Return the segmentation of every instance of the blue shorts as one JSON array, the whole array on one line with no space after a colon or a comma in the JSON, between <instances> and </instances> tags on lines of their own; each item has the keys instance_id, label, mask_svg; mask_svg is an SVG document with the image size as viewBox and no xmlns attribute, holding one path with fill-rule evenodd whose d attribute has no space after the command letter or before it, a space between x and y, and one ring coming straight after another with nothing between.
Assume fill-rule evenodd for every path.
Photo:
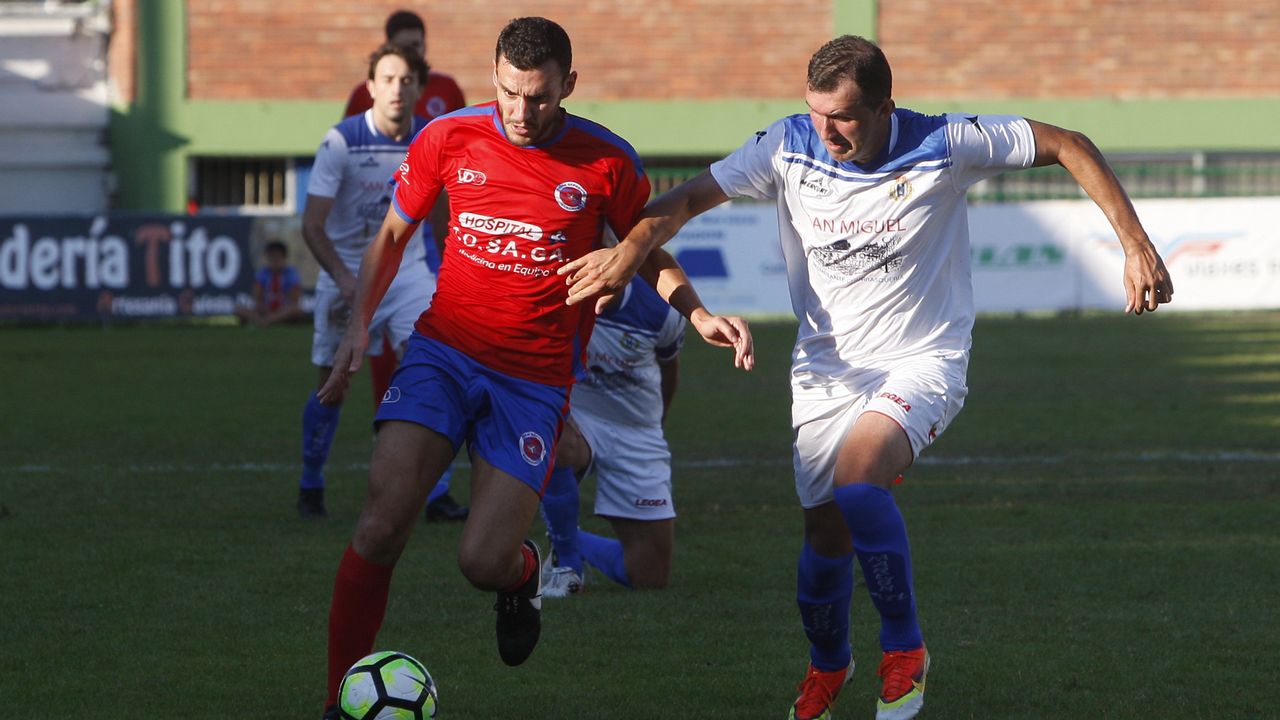
<instances>
[{"instance_id":1,"label":"blue shorts","mask_svg":"<svg viewBox=\"0 0 1280 720\"><path fill-rule=\"evenodd\" d=\"M409 339L406 352L376 413L375 425L390 420L413 422L446 436L457 451L465 440L473 452L498 469L527 484L541 497L553 466L556 445L569 410L569 388L518 379L483 366L469 356L445 344L414 332Z\"/></svg>"}]
</instances>

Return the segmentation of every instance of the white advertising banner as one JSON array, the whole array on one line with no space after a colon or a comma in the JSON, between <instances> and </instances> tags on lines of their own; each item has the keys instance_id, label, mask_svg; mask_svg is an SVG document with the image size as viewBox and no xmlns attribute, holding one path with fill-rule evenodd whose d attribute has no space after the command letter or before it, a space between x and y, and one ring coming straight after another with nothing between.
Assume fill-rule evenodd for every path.
<instances>
[{"instance_id":1,"label":"white advertising banner","mask_svg":"<svg viewBox=\"0 0 1280 720\"><path fill-rule=\"evenodd\" d=\"M1081 307L1082 296L1075 250L1069 236L1080 223L1079 215L1088 210L1074 201L1058 202L983 205L969 208L971 260L975 306L979 312L1010 312Z\"/></svg>"},{"instance_id":2,"label":"white advertising banner","mask_svg":"<svg viewBox=\"0 0 1280 720\"><path fill-rule=\"evenodd\" d=\"M1048 311L1079 309L1123 310L1123 252L1105 216L1089 199L981 205L970 208L970 236L975 303L979 312ZM1280 198L1135 200L1137 212L1172 275L1176 295L1168 310L1258 309L1280 307ZM690 275L708 307L717 313L791 314L773 204L737 203L723 205L691 221L667 246Z\"/></svg>"},{"instance_id":3,"label":"white advertising banner","mask_svg":"<svg viewBox=\"0 0 1280 720\"><path fill-rule=\"evenodd\" d=\"M1259 309L1280 307L1280 198L1146 200L1134 202L1138 214L1169 269L1176 291L1169 310ZM1111 228L1100 211L1089 202L1081 202L1078 253L1084 297L1083 307L1124 307L1122 281L1123 254Z\"/></svg>"},{"instance_id":4,"label":"white advertising banner","mask_svg":"<svg viewBox=\"0 0 1280 720\"><path fill-rule=\"evenodd\" d=\"M776 209L772 203L733 202L718 207L693 219L666 245L666 249L681 263L708 309L716 313L757 315L792 314L785 268L780 248Z\"/></svg>"}]
</instances>

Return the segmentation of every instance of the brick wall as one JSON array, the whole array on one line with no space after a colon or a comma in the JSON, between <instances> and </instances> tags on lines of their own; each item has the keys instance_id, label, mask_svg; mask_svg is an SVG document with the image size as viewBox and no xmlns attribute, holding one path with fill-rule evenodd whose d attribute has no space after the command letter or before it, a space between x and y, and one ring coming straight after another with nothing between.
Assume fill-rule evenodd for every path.
<instances>
[{"instance_id":1,"label":"brick wall","mask_svg":"<svg viewBox=\"0 0 1280 720\"><path fill-rule=\"evenodd\" d=\"M114 0L111 5L111 15L112 31L107 57L109 81L111 85L112 101L127 104L133 101L135 92L136 52L136 21L135 0Z\"/></svg>"},{"instance_id":2,"label":"brick wall","mask_svg":"<svg viewBox=\"0 0 1280 720\"><path fill-rule=\"evenodd\" d=\"M917 0L898 2L879 2L879 39L894 68L896 98L909 102L911 98L1062 98L1112 97L1120 99L1221 98L1280 95L1280 3L1273 0L1020 0L998 6L985 0Z\"/></svg>"},{"instance_id":3,"label":"brick wall","mask_svg":"<svg viewBox=\"0 0 1280 720\"><path fill-rule=\"evenodd\" d=\"M490 65L497 33L510 18L539 13L564 25L574 43L574 64L580 74L575 99L622 99L794 97L803 91L805 67L810 54L831 36L832 0L612 0L413 2L405 0L188 0L188 95L194 99L344 99L354 83L365 75L367 54L383 40L382 26L389 12L404 7L422 14L428 25L428 60L435 69L455 76L471 103L491 98Z\"/></svg>"}]
</instances>

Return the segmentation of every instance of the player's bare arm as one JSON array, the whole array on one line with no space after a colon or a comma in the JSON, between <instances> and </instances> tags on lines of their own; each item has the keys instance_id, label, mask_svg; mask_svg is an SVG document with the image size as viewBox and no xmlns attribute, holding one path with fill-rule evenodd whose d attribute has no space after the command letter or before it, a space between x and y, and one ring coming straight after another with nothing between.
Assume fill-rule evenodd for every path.
<instances>
[{"instance_id":1,"label":"player's bare arm","mask_svg":"<svg viewBox=\"0 0 1280 720\"><path fill-rule=\"evenodd\" d=\"M1168 271L1137 216L1130 199L1097 147L1084 134L1029 120L1036 143L1035 167L1060 163L1104 213L1116 233L1125 253L1124 281L1126 294L1126 311L1141 315L1145 311L1155 311L1161 303L1172 302L1173 286Z\"/></svg>"},{"instance_id":2,"label":"player's bare arm","mask_svg":"<svg viewBox=\"0 0 1280 720\"><path fill-rule=\"evenodd\" d=\"M663 249L655 248L648 255L638 271L645 280L651 284L663 299L690 321L693 326L708 344L720 347L730 347L734 349L734 366L749 372L754 366L753 338L747 320L738 316L718 316L707 310L689 279L676 259Z\"/></svg>"},{"instance_id":3,"label":"player's bare arm","mask_svg":"<svg viewBox=\"0 0 1280 720\"><path fill-rule=\"evenodd\" d=\"M377 308L396 275L406 246L417 228L417 224L409 224L391 208L380 229L363 256L356 284L353 314L332 362L332 372L317 394L321 402L339 402L344 395L350 376L360 368L368 343L368 326Z\"/></svg>"},{"instance_id":4,"label":"player's bare arm","mask_svg":"<svg viewBox=\"0 0 1280 720\"><path fill-rule=\"evenodd\" d=\"M349 305L353 302L356 286L356 279L338 254L325 230L325 224L334 205L336 198L308 194L302 221L302 234L305 242L320 265L334 280L338 287L343 301Z\"/></svg>"},{"instance_id":5,"label":"player's bare arm","mask_svg":"<svg viewBox=\"0 0 1280 720\"><path fill-rule=\"evenodd\" d=\"M557 272L565 277L570 289L566 303L571 305L599 295L617 292L623 289L653 249L659 247L676 234L689 220L729 199L708 171L705 171L650 202L642 213L640 219L630 233L614 247L597 250L562 266Z\"/></svg>"}]
</instances>

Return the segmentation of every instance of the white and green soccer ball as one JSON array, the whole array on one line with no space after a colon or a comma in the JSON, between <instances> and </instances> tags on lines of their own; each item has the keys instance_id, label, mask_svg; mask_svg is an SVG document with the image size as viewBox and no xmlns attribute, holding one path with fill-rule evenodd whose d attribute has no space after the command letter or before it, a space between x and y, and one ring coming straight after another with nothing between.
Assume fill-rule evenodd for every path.
<instances>
[{"instance_id":1,"label":"white and green soccer ball","mask_svg":"<svg viewBox=\"0 0 1280 720\"><path fill-rule=\"evenodd\" d=\"M341 683L338 698L341 717L347 720L427 720L436 716L438 701L438 692L432 677L421 663L407 654L393 651L383 651L371 654L358 661L348 670Z\"/></svg>"}]
</instances>

